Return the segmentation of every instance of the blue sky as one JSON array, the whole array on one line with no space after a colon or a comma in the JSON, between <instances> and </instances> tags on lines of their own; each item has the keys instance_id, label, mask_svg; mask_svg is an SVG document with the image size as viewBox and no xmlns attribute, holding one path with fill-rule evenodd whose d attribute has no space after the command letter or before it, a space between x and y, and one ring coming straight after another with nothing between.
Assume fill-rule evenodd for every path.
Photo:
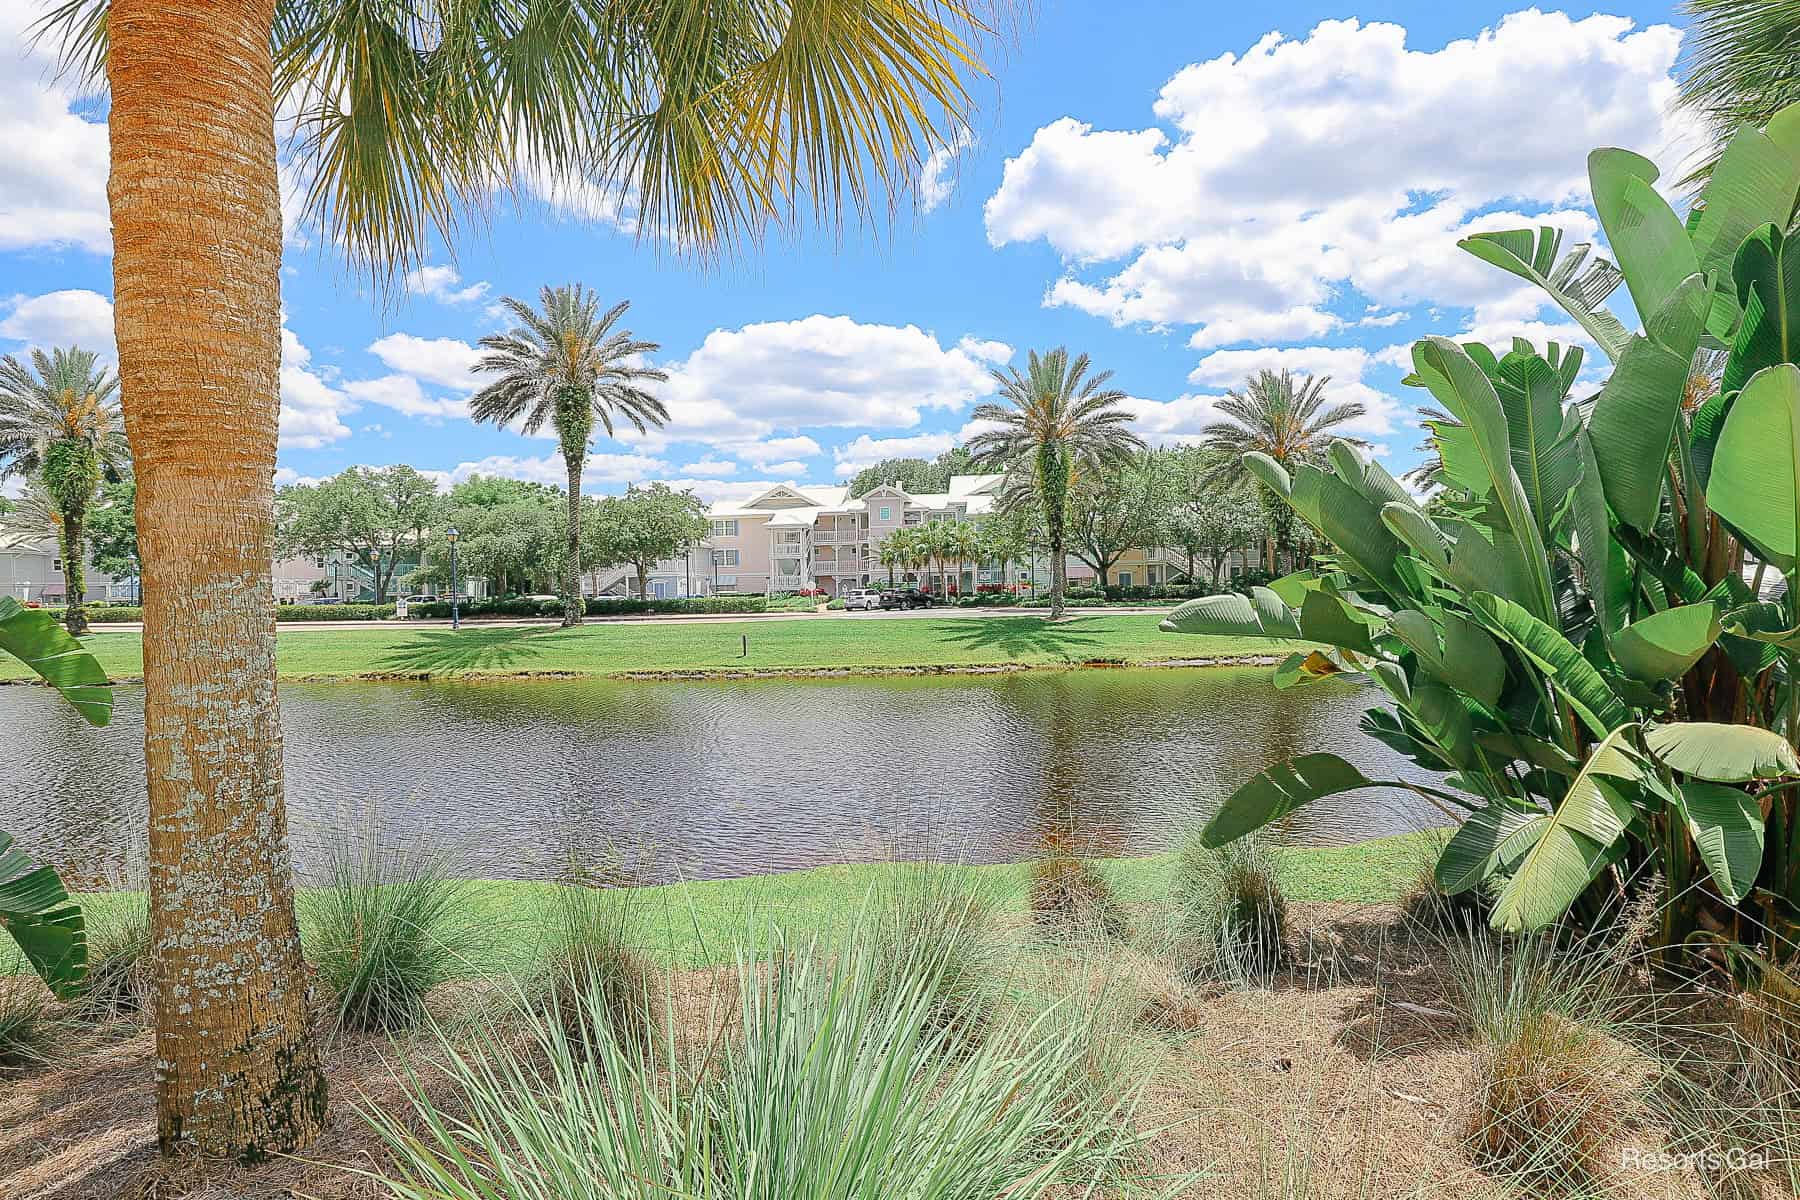
<instances>
[{"instance_id":1,"label":"blue sky","mask_svg":"<svg viewBox=\"0 0 1800 1200\"><path fill-rule=\"evenodd\" d=\"M587 485L602 492L647 479L675 480L707 497L746 493L767 480L829 482L890 453L934 454L965 433L971 407L988 394L987 368L1060 343L1089 353L1131 397L1145 436L1164 442L1195 436L1223 391L1263 364L1331 375L1330 395L1369 406L1360 430L1396 472L1415 462L1414 396L1399 385L1407 343L1426 333L1580 341L1578 332L1530 292L1454 248L1462 233L1545 221L1591 241L1583 159L1595 144L1628 145L1673 168L1696 144L1687 120L1669 111L1682 22L1671 4L1542 7L1467 2L1160 4L1118 1L1048 4L993 57L995 72L965 146L927 169L916 205L882 228L800 232L712 270L689 265L552 196L501 209L488 227L435 254L400 302L383 306L304 222L291 227L285 269L282 480L323 476L350 465L404 462L454 478L479 470L556 480L552 442L473 425L461 414L476 340L499 325L494 299L572 280L633 303L628 322L675 377L665 391L676 418L664 435L597 443ZM0 353L73 340L110 352L110 267L104 202L105 138L95 107L58 91L18 40L16 14L1 17L0 167Z\"/></svg>"}]
</instances>

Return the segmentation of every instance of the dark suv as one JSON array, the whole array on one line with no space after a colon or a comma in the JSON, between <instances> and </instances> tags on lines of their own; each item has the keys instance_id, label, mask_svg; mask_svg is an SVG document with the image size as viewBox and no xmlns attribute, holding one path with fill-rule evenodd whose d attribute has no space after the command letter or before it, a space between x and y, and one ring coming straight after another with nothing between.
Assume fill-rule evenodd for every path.
<instances>
[{"instance_id":1,"label":"dark suv","mask_svg":"<svg viewBox=\"0 0 1800 1200\"><path fill-rule=\"evenodd\" d=\"M883 590L880 599L880 608L885 609L911 609L917 607L929 607L938 602L933 595L915 588Z\"/></svg>"}]
</instances>

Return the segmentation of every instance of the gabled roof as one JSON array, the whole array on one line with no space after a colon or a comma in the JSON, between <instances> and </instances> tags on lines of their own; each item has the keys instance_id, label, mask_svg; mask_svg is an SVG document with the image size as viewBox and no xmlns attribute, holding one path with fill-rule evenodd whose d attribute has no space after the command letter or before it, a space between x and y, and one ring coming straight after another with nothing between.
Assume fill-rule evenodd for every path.
<instances>
[{"instance_id":1,"label":"gabled roof","mask_svg":"<svg viewBox=\"0 0 1800 1200\"><path fill-rule=\"evenodd\" d=\"M974 475L952 475L949 484L949 495L957 497L981 494L993 494L999 490L1006 477L1002 474L988 474Z\"/></svg>"}]
</instances>

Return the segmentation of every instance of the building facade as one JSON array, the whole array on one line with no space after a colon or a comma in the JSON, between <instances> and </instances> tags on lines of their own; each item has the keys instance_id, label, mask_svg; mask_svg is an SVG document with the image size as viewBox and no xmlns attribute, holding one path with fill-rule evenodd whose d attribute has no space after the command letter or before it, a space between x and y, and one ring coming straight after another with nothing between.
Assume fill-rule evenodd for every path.
<instances>
[{"instance_id":1,"label":"building facade","mask_svg":"<svg viewBox=\"0 0 1800 1200\"><path fill-rule=\"evenodd\" d=\"M66 580L59 546L53 536L0 526L0 594L27 603L36 602L48 605L63 604L66 599ZM133 603L136 599L136 579L115 579L96 570L90 562L86 570L86 597L89 602Z\"/></svg>"}]
</instances>

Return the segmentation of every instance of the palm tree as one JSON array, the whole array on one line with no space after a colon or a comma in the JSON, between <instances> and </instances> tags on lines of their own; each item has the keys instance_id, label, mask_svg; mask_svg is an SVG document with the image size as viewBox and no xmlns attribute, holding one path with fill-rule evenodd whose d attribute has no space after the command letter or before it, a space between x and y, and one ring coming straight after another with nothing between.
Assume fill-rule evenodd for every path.
<instances>
[{"instance_id":1,"label":"palm tree","mask_svg":"<svg viewBox=\"0 0 1800 1200\"><path fill-rule=\"evenodd\" d=\"M904 529L897 529L880 543L878 554L879 562L888 569L890 589L896 586L896 570L904 568L911 560L912 550L909 544L908 531Z\"/></svg>"},{"instance_id":2,"label":"palm tree","mask_svg":"<svg viewBox=\"0 0 1800 1200\"><path fill-rule=\"evenodd\" d=\"M1686 0L1689 22L1680 103L1697 113L1713 133L1714 149L1690 176L1690 182L1699 182L1708 175L1725 143L1744 124L1761 130L1778 111L1800 100L1800 74L1793 65L1800 47L1800 0Z\"/></svg>"},{"instance_id":3,"label":"palm tree","mask_svg":"<svg viewBox=\"0 0 1800 1200\"><path fill-rule=\"evenodd\" d=\"M1252 375L1243 391L1229 391L1217 409L1229 419L1211 423L1202 430L1202 445L1220 455L1221 462L1208 483L1225 487L1241 485L1250 475L1242 460L1247 453L1262 453L1290 471L1297 465L1323 465L1331 445L1339 440L1366 447L1365 441L1331 431L1366 414L1362 404L1348 401L1326 407L1324 392L1329 376L1295 379L1291 372L1262 369ZM1292 558L1294 539L1292 510L1276 500L1268 505L1275 531L1266 548L1268 571L1277 572L1277 548Z\"/></svg>"},{"instance_id":4,"label":"palm tree","mask_svg":"<svg viewBox=\"0 0 1800 1200\"><path fill-rule=\"evenodd\" d=\"M1124 392L1104 387L1112 372L1088 376L1089 360L1085 353L1071 360L1064 347L1040 355L1032 350L1024 373L1015 368L991 372L1005 403L986 403L975 408L972 419L994 425L968 441L976 463L1007 472L1001 496L1002 507L1017 511L1027 505L1041 510L1052 571L1050 620L1063 616L1066 579L1066 524L1069 493L1074 479L1083 472L1098 472L1144 447L1143 441L1128 428L1132 414L1122 406Z\"/></svg>"},{"instance_id":5,"label":"palm tree","mask_svg":"<svg viewBox=\"0 0 1800 1200\"><path fill-rule=\"evenodd\" d=\"M966 521L950 522L945 535L946 547L958 566L957 589L960 595L962 570L968 563L974 563L978 572L983 550L983 542L979 529L973 524ZM978 581L972 578L972 590Z\"/></svg>"},{"instance_id":6,"label":"palm tree","mask_svg":"<svg viewBox=\"0 0 1800 1200\"><path fill-rule=\"evenodd\" d=\"M270 572L279 398L282 220L275 113L293 118L292 161L306 184L306 208L353 263L389 288L521 176L619 196L645 240L702 257L812 214L830 222L873 213L917 181L924 161L970 123L981 18L960 0L798 6L779 0L727 0L703 6L555 0L456 0L348 5L320 0L61 0L39 29L61 40L71 69L108 88L115 322L144 543L146 756L149 785L151 930L155 954L159 1140L166 1153L258 1158L307 1146L326 1120L326 1091L314 1041L295 917L284 801Z\"/></svg>"},{"instance_id":7,"label":"palm tree","mask_svg":"<svg viewBox=\"0 0 1800 1200\"><path fill-rule=\"evenodd\" d=\"M520 323L510 333L485 336L479 344L488 351L475 369L500 376L469 400L469 413L473 421L516 426L529 437L548 424L557 435L567 474L567 550L563 566L564 628L583 623L584 605L580 580L581 483L596 418L609 438L615 435L615 420L621 417L642 433L669 420L665 405L638 385L645 381L666 382L666 372L638 365L636 360L661 348L655 343L636 340L629 330L613 328L630 305L623 300L601 315L596 295L577 285L542 289L538 311L509 296L502 301Z\"/></svg>"},{"instance_id":8,"label":"palm tree","mask_svg":"<svg viewBox=\"0 0 1800 1200\"><path fill-rule=\"evenodd\" d=\"M86 515L104 478L119 479L129 470L129 451L121 425L117 378L96 365L96 354L76 348L57 348L49 355L33 349L29 366L10 355L0 360L0 481L14 474L38 478L53 508L66 588L65 626L71 635L85 634L88 627L85 612Z\"/></svg>"}]
</instances>

